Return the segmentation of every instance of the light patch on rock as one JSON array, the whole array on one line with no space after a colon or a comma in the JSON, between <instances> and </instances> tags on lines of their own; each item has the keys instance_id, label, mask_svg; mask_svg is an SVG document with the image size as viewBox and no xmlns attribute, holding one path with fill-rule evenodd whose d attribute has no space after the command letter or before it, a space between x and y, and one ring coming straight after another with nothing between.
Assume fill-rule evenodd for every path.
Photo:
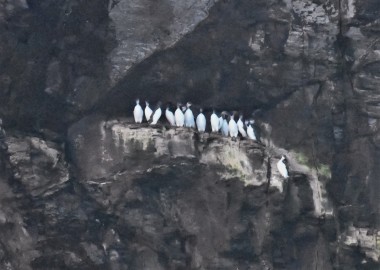
<instances>
[{"instance_id":1,"label":"light patch on rock","mask_svg":"<svg viewBox=\"0 0 380 270\"><path fill-rule=\"evenodd\" d=\"M298 171L307 175L311 189L312 189L314 206L314 212L317 217L325 215L329 216L333 215L333 210L331 202L328 200L326 188L325 183L319 180L318 174L325 173L323 174L328 174L328 172L320 172L317 170L325 167L320 165L319 168L311 168L304 164L301 164L297 159L297 153L293 152L289 152L287 155L287 158L290 164L292 170ZM331 177L331 175L323 175L327 177Z\"/></svg>"},{"instance_id":2,"label":"light patch on rock","mask_svg":"<svg viewBox=\"0 0 380 270\"><path fill-rule=\"evenodd\" d=\"M100 265L104 263L104 255L103 251L94 244L92 243L82 242L81 245L82 249L83 248L87 255L90 260L96 265Z\"/></svg>"},{"instance_id":3,"label":"light patch on rock","mask_svg":"<svg viewBox=\"0 0 380 270\"><path fill-rule=\"evenodd\" d=\"M312 23L320 24L324 24L326 25L330 23L330 20L328 15L327 14L325 9L321 6L311 2L312 1L293 1L293 11L297 14L308 24L314 24ZM333 10L331 10L332 8L329 10L333 12L333 16L337 16L337 11Z\"/></svg>"},{"instance_id":4,"label":"light patch on rock","mask_svg":"<svg viewBox=\"0 0 380 270\"><path fill-rule=\"evenodd\" d=\"M46 142L40 139L35 137L31 137L30 140L31 146L36 149L39 150L47 156L51 161L53 165L54 168L58 162L60 154L56 149L51 148L47 146Z\"/></svg>"},{"instance_id":5,"label":"light patch on rock","mask_svg":"<svg viewBox=\"0 0 380 270\"><path fill-rule=\"evenodd\" d=\"M303 30L298 27L294 26L295 28L294 30L290 30L288 38L284 48L285 48L285 53L290 56L295 57L296 57L300 56L303 52L304 51L299 48L304 49L304 35L302 31Z\"/></svg>"},{"instance_id":6,"label":"light patch on rock","mask_svg":"<svg viewBox=\"0 0 380 270\"><path fill-rule=\"evenodd\" d=\"M379 261L380 255L380 231L372 230L365 228L358 228L351 225L348 229L343 235L343 240L344 244L350 246L355 247L359 246L364 252L366 256L377 262Z\"/></svg>"},{"instance_id":7,"label":"light patch on rock","mask_svg":"<svg viewBox=\"0 0 380 270\"><path fill-rule=\"evenodd\" d=\"M378 119L369 117L368 120L368 124L369 128L373 131L376 131L377 129L377 120Z\"/></svg>"},{"instance_id":8,"label":"light patch on rock","mask_svg":"<svg viewBox=\"0 0 380 270\"><path fill-rule=\"evenodd\" d=\"M111 127L113 137L116 144L116 146L123 146L127 151L127 143L131 141L133 141L137 142L141 145L141 149L145 151L148 147L153 141L153 137L156 133L157 135L157 130L149 128L147 128L131 129L130 127L123 124L116 124Z\"/></svg>"},{"instance_id":9,"label":"light patch on rock","mask_svg":"<svg viewBox=\"0 0 380 270\"><path fill-rule=\"evenodd\" d=\"M141 150L146 151L150 145L155 148L154 156L159 156L168 155L172 157L195 157L195 152L194 143L192 137L192 132L188 132L187 130L178 128L178 130L174 129L164 130L165 129L160 130L148 127L133 128L128 124L119 123L112 126L111 128L115 145L124 147L125 152L128 152L128 145L132 143L140 146Z\"/></svg>"},{"instance_id":10,"label":"light patch on rock","mask_svg":"<svg viewBox=\"0 0 380 270\"><path fill-rule=\"evenodd\" d=\"M358 27L350 27L346 33L345 32L345 36L356 41L359 41L365 39L365 37L362 33L360 28Z\"/></svg>"},{"instance_id":11,"label":"light patch on rock","mask_svg":"<svg viewBox=\"0 0 380 270\"><path fill-rule=\"evenodd\" d=\"M345 16L346 19L350 19L354 17L356 12L355 4L355 0L347 0L347 2L345 1L343 1L347 3L347 4Z\"/></svg>"},{"instance_id":12,"label":"light patch on rock","mask_svg":"<svg viewBox=\"0 0 380 270\"><path fill-rule=\"evenodd\" d=\"M284 187L284 181L287 181L284 179L280 177L282 176L278 175L276 176L272 176L271 180L270 181L270 187L272 187L277 188L282 194Z\"/></svg>"},{"instance_id":13,"label":"light patch on rock","mask_svg":"<svg viewBox=\"0 0 380 270\"><path fill-rule=\"evenodd\" d=\"M29 144L25 141L21 141L14 137L7 137L6 142L8 146L8 152L11 153L15 153L12 155L10 155L10 162L15 165L17 165L20 163L29 162L30 160L30 156L28 152L29 146Z\"/></svg>"},{"instance_id":14,"label":"light patch on rock","mask_svg":"<svg viewBox=\"0 0 380 270\"><path fill-rule=\"evenodd\" d=\"M219 173L222 178L226 179L230 179L236 177L240 179L247 185L262 186L266 181L266 168L253 168L250 160L244 148L245 147L239 147L239 142L235 142L228 138L222 138L222 142L212 143L208 146L207 150L204 151L201 156L200 162L207 164L220 164L227 168L226 172L224 170Z\"/></svg>"},{"instance_id":15,"label":"light patch on rock","mask_svg":"<svg viewBox=\"0 0 380 270\"><path fill-rule=\"evenodd\" d=\"M248 45L254 52L258 53L261 51L262 47L264 44L265 33L264 30L260 29L258 29L254 37L251 36L249 40Z\"/></svg>"},{"instance_id":16,"label":"light patch on rock","mask_svg":"<svg viewBox=\"0 0 380 270\"><path fill-rule=\"evenodd\" d=\"M48 141L45 141L36 137L8 137L6 141L8 148L9 159L14 177L21 180L21 182L29 193L33 196L47 196L62 188L69 179L69 175L66 162L60 157L64 155L60 146Z\"/></svg>"},{"instance_id":17,"label":"light patch on rock","mask_svg":"<svg viewBox=\"0 0 380 270\"><path fill-rule=\"evenodd\" d=\"M101 140L104 141L106 137L106 132L105 128L106 122L104 121L100 121L99 125L99 129L101 137Z\"/></svg>"},{"instance_id":18,"label":"light patch on rock","mask_svg":"<svg viewBox=\"0 0 380 270\"><path fill-rule=\"evenodd\" d=\"M74 147L77 149L81 149L83 147L84 143L84 139L83 135L79 134L78 134L74 140Z\"/></svg>"}]
</instances>

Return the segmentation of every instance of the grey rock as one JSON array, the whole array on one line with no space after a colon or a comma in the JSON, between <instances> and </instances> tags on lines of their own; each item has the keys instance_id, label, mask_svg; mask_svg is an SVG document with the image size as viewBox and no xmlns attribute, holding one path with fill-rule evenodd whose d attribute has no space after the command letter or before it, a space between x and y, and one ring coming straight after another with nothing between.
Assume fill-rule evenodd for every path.
<instances>
[{"instance_id":1,"label":"grey rock","mask_svg":"<svg viewBox=\"0 0 380 270\"><path fill-rule=\"evenodd\" d=\"M9 162L12 167L14 177L20 181L26 190L33 196L48 196L61 189L66 184L69 179L68 167L64 159L64 155L60 146L53 143L50 143L36 137L22 137L10 136L5 140L8 147Z\"/></svg>"},{"instance_id":2,"label":"grey rock","mask_svg":"<svg viewBox=\"0 0 380 270\"><path fill-rule=\"evenodd\" d=\"M0 114L4 121L6 147L1 147L0 194L0 268L15 269L379 269L375 236L380 225L380 192L379 73L379 4L377 0L316 1L160 1L152 2L120 1L30 1L0 1ZM245 141L236 142L217 136L158 126L135 125L122 117L131 115L135 97L164 102L191 101L207 110L212 107L218 110L241 110L248 119L254 111L255 129L264 144ZM291 177L285 182L278 174L275 165L281 153L288 155Z\"/></svg>"},{"instance_id":3,"label":"grey rock","mask_svg":"<svg viewBox=\"0 0 380 270\"><path fill-rule=\"evenodd\" d=\"M119 1L110 1L109 8L109 13L116 36L116 40L117 44L109 56L111 64L110 77L112 86L120 81L132 66L137 64L157 51L165 49L172 46L178 41L187 33L192 31L197 25L200 22L208 16L208 11L217 1L210 1L206 0L198 1L175 1L165 0L152 2L148 1L124 0Z\"/></svg>"}]
</instances>

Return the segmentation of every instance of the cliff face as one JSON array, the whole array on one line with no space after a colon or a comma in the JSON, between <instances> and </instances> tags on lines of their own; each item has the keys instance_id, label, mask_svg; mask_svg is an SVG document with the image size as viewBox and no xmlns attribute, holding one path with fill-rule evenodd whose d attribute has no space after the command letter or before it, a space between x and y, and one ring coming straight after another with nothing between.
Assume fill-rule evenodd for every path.
<instances>
[{"instance_id":1,"label":"cliff face","mask_svg":"<svg viewBox=\"0 0 380 270\"><path fill-rule=\"evenodd\" d=\"M48 1L4 1L0 2L0 111L7 133L1 152L0 265L7 269L379 269L380 186L379 79L380 62L379 23L380 3L374 0L320 1L247 1L80 1L76 0ZM242 110L248 117L253 113L263 142L235 141L212 134L199 134L191 130L132 124L130 119L135 97L157 101L190 101L206 108L214 107L219 110ZM280 154L288 155L291 178L283 181L275 168Z\"/></svg>"}]
</instances>

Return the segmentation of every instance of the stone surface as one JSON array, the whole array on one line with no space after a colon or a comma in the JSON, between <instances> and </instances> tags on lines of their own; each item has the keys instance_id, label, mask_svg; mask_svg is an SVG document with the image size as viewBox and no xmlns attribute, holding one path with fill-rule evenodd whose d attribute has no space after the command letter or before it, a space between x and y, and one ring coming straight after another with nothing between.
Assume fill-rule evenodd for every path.
<instances>
[{"instance_id":1,"label":"stone surface","mask_svg":"<svg viewBox=\"0 0 380 270\"><path fill-rule=\"evenodd\" d=\"M5 141L1 142L0 199L0 269L356 269L379 269L379 247L377 238L380 221L380 168L377 163L380 158L379 2L375 0L323 0L155 1L139 1L19 0L0 0L0 115L7 131ZM223 137L163 126L134 125L129 121L136 96L154 103L193 101L195 113L201 105L208 119L212 109L244 112L246 118L255 117L255 129L262 144L244 140L235 142ZM291 172L290 180L283 182L276 169L276 163L282 154L287 155Z\"/></svg>"},{"instance_id":2,"label":"stone surface","mask_svg":"<svg viewBox=\"0 0 380 270\"><path fill-rule=\"evenodd\" d=\"M109 8L109 13L116 36L117 44L110 54L111 69L109 74L112 86L118 83L127 73L130 68L151 55L155 52L172 46L178 41L187 33L193 30L197 24L208 16L208 11L218 0L204 0L176 1L170 0L152 1L120 0L118 1L110 1Z\"/></svg>"},{"instance_id":3,"label":"stone surface","mask_svg":"<svg viewBox=\"0 0 380 270\"><path fill-rule=\"evenodd\" d=\"M19 181L28 194L32 196L48 196L61 189L66 185L69 178L68 166L65 160L62 147L56 144L52 143L48 146L46 141L36 137L9 137L6 141L8 148L7 153L9 156L9 161L12 171L14 181Z\"/></svg>"}]
</instances>

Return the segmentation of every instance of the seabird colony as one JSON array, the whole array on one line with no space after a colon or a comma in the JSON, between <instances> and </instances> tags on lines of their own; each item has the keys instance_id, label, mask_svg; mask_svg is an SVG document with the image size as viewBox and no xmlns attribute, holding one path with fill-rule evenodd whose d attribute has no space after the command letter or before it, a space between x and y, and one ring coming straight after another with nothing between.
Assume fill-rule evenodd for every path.
<instances>
[{"instance_id":1,"label":"seabird colony","mask_svg":"<svg viewBox=\"0 0 380 270\"><path fill-rule=\"evenodd\" d=\"M256 141L257 139L252 126L255 120L251 120L243 122L243 115L240 115L238 121L235 121L235 113L230 114L224 111L218 116L214 109L210 117L211 131L215 133L221 132L223 136L229 136L235 139L237 138L239 133L243 138L247 138ZM198 132L206 132L206 125L207 121L202 108L200 108L199 114L195 117L191 108L192 104L188 102L185 107L178 103L177 108L174 113L171 111L169 106L166 107L165 113L165 117L171 126L180 127L197 128ZM150 107L149 102L146 101L144 111L137 98L135 107L133 111L134 119L136 123L142 123L145 114L146 121L150 123L150 125L156 125L161 117L162 116L161 103L159 102L154 111Z\"/></svg>"},{"instance_id":2,"label":"seabird colony","mask_svg":"<svg viewBox=\"0 0 380 270\"><path fill-rule=\"evenodd\" d=\"M253 128L254 120L250 120L243 122L243 115L240 115L237 123L235 120L235 113L230 114L224 111L218 116L214 109L210 117L211 131L216 134L220 131L223 136L230 136L235 140L238 136L239 132L242 137L257 141L257 138ZM206 118L201 107L196 119L191 109L191 104L189 101L185 106L181 106L181 104L177 102L177 108L174 113L171 111L169 106L166 107L165 116L171 126L193 128L197 127L198 132L204 133L206 129ZM152 125L156 125L162 115L161 103L159 102L153 111L146 100L145 104L146 104L144 111L142 108L137 98L133 113L135 122L138 123L142 123L145 111L145 119ZM283 155L277 163L277 169L284 178L289 178L288 169L286 163L286 157Z\"/></svg>"}]
</instances>

